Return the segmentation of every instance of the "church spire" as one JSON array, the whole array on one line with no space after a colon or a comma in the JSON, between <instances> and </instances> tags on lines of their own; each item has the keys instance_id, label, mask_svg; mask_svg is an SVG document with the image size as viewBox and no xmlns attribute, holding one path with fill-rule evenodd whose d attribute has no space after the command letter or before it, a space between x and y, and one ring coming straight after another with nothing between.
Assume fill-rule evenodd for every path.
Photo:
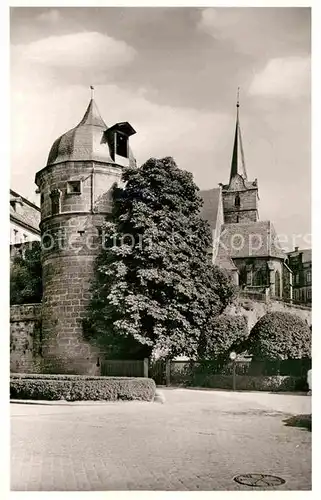
<instances>
[{"instance_id":1,"label":"church spire","mask_svg":"<svg viewBox=\"0 0 321 500\"><path fill-rule=\"evenodd\" d=\"M239 163L239 159L241 159L241 163L242 171L241 175L247 180L247 175L245 167L244 153L243 148L241 132L239 117L239 109L240 105L239 100L239 93L240 89L238 86L236 109L237 107L236 124L234 142L232 160L231 166L230 181L236 174L240 174Z\"/></svg>"}]
</instances>

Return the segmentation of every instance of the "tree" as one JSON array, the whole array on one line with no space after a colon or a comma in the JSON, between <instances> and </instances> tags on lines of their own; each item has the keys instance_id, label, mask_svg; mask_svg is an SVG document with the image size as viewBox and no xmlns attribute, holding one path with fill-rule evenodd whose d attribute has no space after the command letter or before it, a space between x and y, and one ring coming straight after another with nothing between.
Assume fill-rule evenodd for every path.
<instances>
[{"instance_id":1,"label":"tree","mask_svg":"<svg viewBox=\"0 0 321 500\"><path fill-rule=\"evenodd\" d=\"M10 304L24 304L41 302L42 298L42 277L41 254L41 243L37 241L27 243L22 249L22 252L15 255L12 260L10 270Z\"/></svg>"},{"instance_id":2,"label":"tree","mask_svg":"<svg viewBox=\"0 0 321 500\"><path fill-rule=\"evenodd\" d=\"M105 245L98 259L91 307L85 326L88 335L109 347L115 356L138 356L139 351L148 356L153 352L163 357L181 355L196 356L200 334L209 318L221 313L234 296L235 288L225 273L211 264L208 251L211 245L211 236L208 223L200 218L201 197L190 173L180 170L172 158L156 159L151 158L139 169L129 168L124 171L123 180L126 184L124 189L115 189L112 219L104 225Z\"/></svg>"},{"instance_id":3,"label":"tree","mask_svg":"<svg viewBox=\"0 0 321 500\"><path fill-rule=\"evenodd\" d=\"M307 358L311 358L311 330L307 323L298 316L287 312L270 312L263 316L254 326L251 331L249 338L245 342L244 346L253 357L257 359L279 360Z\"/></svg>"},{"instance_id":4,"label":"tree","mask_svg":"<svg viewBox=\"0 0 321 500\"><path fill-rule=\"evenodd\" d=\"M230 352L236 348L234 346L248 337L248 325L246 317L242 316L233 316L224 313L216 317L211 318L202 333L200 340L198 355L202 359L214 359L219 360L228 359Z\"/></svg>"}]
</instances>

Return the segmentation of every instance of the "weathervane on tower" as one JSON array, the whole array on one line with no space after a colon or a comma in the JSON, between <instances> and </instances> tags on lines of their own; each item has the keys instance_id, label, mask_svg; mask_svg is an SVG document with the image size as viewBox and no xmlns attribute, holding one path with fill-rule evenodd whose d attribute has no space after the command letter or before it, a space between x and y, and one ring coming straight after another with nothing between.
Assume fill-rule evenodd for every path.
<instances>
[{"instance_id":1,"label":"weathervane on tower","mask_svg":"<svg viewBox=\"0 0 321 500\"><path fill-rule=\"evenodd\" d=\"M90 88L91 90L91 99L94 99L94 88L91 84Z\"/></svg>"}]
</instances>

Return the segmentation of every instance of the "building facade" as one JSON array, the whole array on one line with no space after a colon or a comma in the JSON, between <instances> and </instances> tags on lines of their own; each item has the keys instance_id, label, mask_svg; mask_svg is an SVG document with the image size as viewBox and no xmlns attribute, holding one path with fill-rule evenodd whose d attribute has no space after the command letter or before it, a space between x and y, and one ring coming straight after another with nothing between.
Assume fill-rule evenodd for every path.
<instances>
[{"instance_id":1,"label":"building facade","mask_svg":"<svg viewBox=\"0 0 321 500\"><path fill-rule=\"evenodd\" d=\"M40 208L13 190L10 190L10 245L15 245L24 243L29 241L40 240L40 221L41 217L40 212Z\"/></svg>"},{"instance_id":2,"label":"building facade","mask_svg":"<svg viewBox=\"0 0 321 500\"><path fill-rule=\"evenodd\" d=\"M311 249L304 249L300 250L297 246L294 251L287 253L287 263L293 272L293 298L294 302L306 304L310 305L312 301L312 253Z\"/></svg>"}]
</instances>

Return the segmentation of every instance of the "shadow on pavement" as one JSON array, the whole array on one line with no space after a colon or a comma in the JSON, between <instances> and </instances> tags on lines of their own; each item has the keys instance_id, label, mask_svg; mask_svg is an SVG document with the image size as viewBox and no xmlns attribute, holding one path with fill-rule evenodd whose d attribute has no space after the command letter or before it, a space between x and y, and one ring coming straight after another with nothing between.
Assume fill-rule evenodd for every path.
<instances>
[{"instance_id":1,"label":"shadow on pavement","mask_svg":"<svg viewBox=\"0 0 321 500\"><path fill-rule=\"evenodd\" d=\"M311 413L310 415L306 414L308 415L298 415L292 416L282 421L284 422L286 426L297 427L304 428L309 431L311 432L312 428L312 417Z\"/></svg>"}]
</instances>

